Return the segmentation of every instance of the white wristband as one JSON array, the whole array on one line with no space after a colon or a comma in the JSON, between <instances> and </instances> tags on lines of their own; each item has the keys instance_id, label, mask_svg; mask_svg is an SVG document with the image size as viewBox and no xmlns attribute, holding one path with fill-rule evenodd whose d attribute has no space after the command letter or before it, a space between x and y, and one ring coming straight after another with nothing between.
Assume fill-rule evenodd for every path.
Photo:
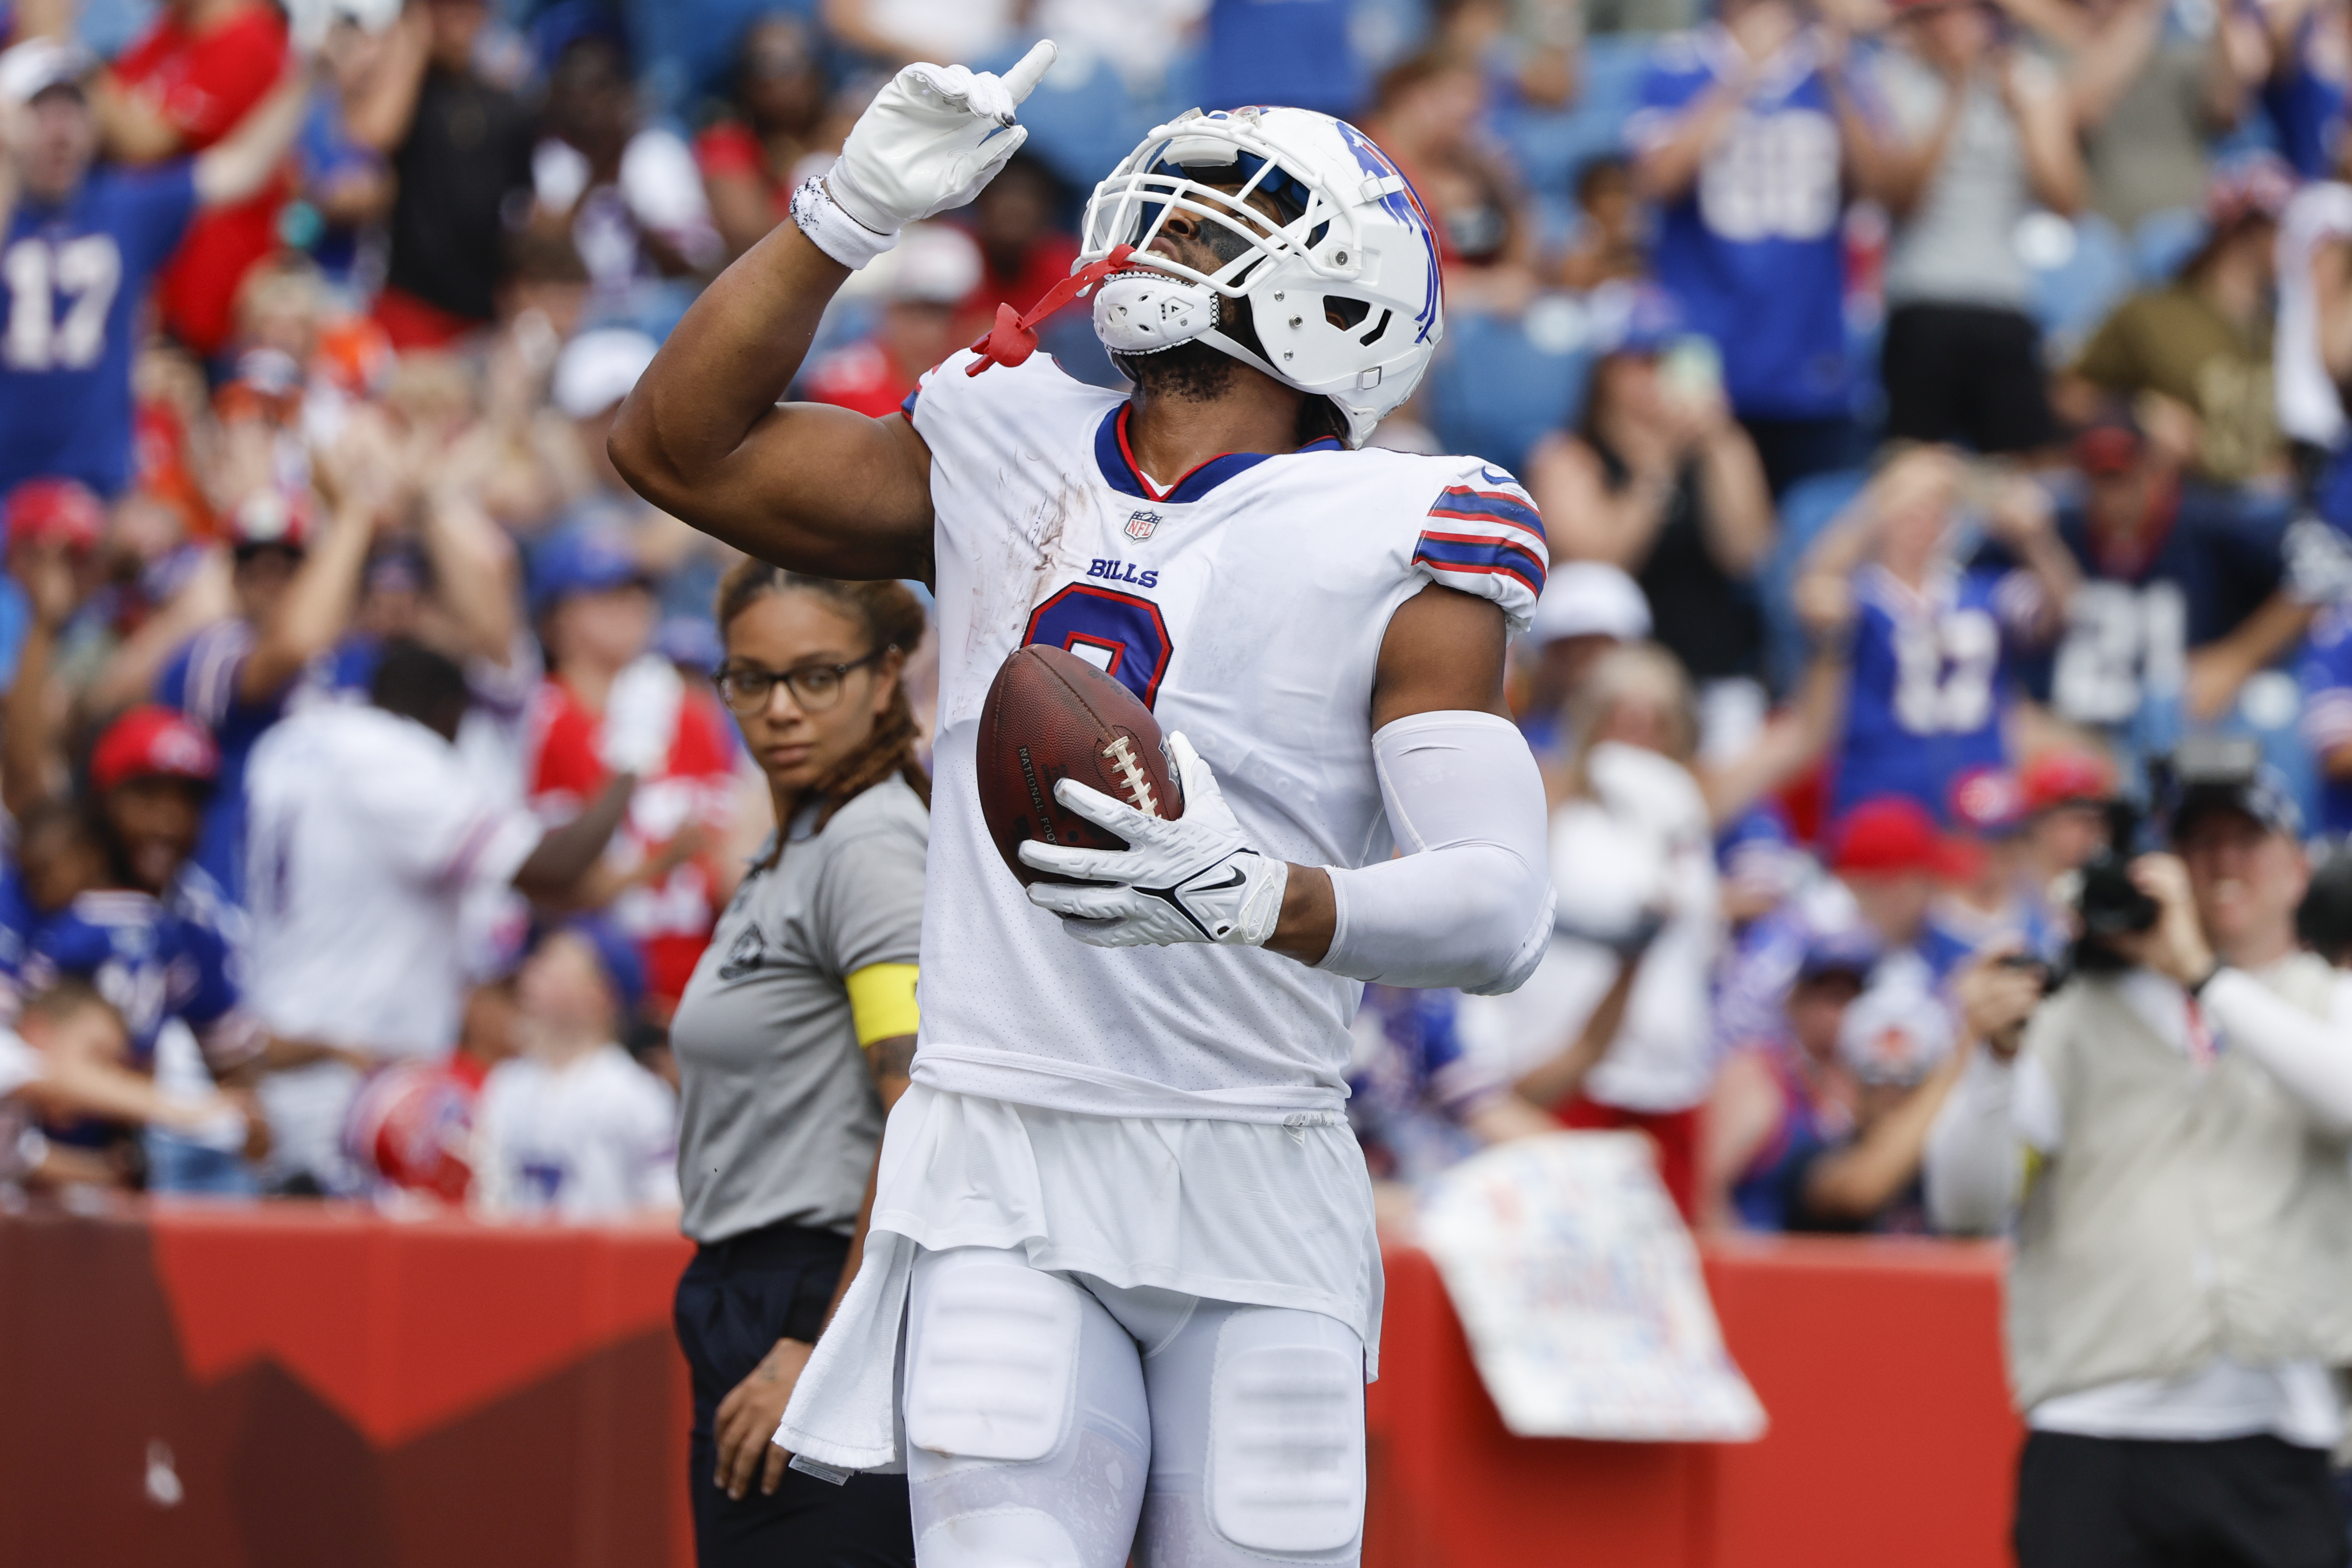
<instances>
[{"instance_id":1,"label":"white wristband","mask_svg":"<svg viewBox=\"0 0 2352 1568\"><path fill-rule=\"evenodd\" d=\"M877 233L853 219L832 197L821 178L811 177L795 189L791 205L791 216L810 241L832 258L855 271L894 247L898 232Z\"/></svg>"}]
</instances>

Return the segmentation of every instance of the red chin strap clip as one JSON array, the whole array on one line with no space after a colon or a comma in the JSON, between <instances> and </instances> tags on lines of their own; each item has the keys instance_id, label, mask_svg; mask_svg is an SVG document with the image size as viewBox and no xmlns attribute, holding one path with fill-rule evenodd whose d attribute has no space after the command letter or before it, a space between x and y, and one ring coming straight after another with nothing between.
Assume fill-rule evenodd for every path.
<instances>
[{"instance_id":1,"label":"red chin strap clip","mask_svg":"<svg viewBox=\"0 0 2352 1568\"><path fill-rule=\"evenodd\" d=\"M1016 315L1010 303L999 303L992 330L971 347L981 356L967 367L966 374L974 376L994 364L1019 366L1034 353L1039 341L1034 325L1073 300L1087 296L1108 277L1124 268L1135 251L1131 245L1122 244L1114 247L1105 258L1065 278L1045 293L1025 315Z\"/></svg>"}]
</instances>

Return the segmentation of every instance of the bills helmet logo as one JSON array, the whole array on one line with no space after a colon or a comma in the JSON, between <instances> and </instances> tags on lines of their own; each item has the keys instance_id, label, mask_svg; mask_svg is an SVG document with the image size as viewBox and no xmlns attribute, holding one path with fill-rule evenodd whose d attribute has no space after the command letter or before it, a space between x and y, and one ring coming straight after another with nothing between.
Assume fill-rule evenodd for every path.
<instances>
[{"instance_id":1,"label":"bills helmet logo","mask_svg":"<svg viewBox=\"0 0 2352 1568\"><path fill-rule=\"evenodd\" d=\"M1160 514L1146 510L1134 512L1125 524L1124 531L1128 537L1139 542L1149 540L1163 519Z\"/></svg>"}]
</instances>

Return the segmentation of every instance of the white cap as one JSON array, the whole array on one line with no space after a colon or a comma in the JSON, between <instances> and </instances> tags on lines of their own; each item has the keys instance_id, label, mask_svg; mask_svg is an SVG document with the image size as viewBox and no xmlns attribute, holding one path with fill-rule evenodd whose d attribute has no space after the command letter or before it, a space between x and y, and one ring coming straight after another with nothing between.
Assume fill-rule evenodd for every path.
<instances>
[{"instance_id":1,"label":"white cap","mask_svg":"<svg viewBox=\"0 0 2352 1568\"><path fill-rule=\"evenodd\" d=\"M583 419L601 415L617 405L631 390L657 351L657 345L649 335L631 328L602 328L581 333L563 347L554 368L551 390L554 405L569 418Z\"/></svg>"},{"instance_id":2,"label":"white cap","mask_svg":"<svg viewBox=\"0 0 2352 1568\"><path fill-rule=\"evenodd\" d=\"M1840 1024L1837 1048L1842 1061L1865 1084L1907 1085L1916 1082L1953 1050L1955 1031L1949 1011L1942 1001L1906 977L1876 982L1848 1005Z\"/></svg>"},{"instance_id":3,"label":"white cap","mask_svg":"<svg viewBox=\"0 0 2352 1568\"><path fill-rule=\"evenodd\" d=\"M1538 646L1576 636L1601 636L1625 642L1648 638L1653 624L1646 598L1634 580L1620 568L1601 563L1571 562L1552 568L1532 617L1529 637Z\"/></svg>"},{"instance_id":4,"label":"white cap","mask_svg":"<svg viewBox=\"0 0 2352 1568\"><path fill-rule=\"evenodd\" d=\"M0 53L0 101L23 105L50 88L61 85L77 85L97 66L95 57L77 42L41 37L26 40Z\"/></svg>"},{"instance_id":5,"label":"white cap","mask_svg":"<svg viewBox=\"0 0 2352 1568\"><path fill-rule=\"evenodd\" d=\"M887 277L886 294L890 300L945 305L959 304L981 281L983 263L976 244L961 229L947 224L921 224L906 226L892 255L894 262Z\"/></svg>"}]
</instances>

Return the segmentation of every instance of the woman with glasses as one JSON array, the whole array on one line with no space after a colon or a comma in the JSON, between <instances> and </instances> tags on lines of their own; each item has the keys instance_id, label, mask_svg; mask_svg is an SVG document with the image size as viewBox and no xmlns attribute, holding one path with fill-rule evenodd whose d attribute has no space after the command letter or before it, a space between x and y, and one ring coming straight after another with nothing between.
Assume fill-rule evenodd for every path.
<instances>
[{"instance_id":1,"label":"woman with glasses","mask_svg":"<svg viewBox=\"0 0 2352 1568\"><path fill-rule=\"evenodd\" d=\"M792 1469L770 1441L803 1363L856 1265L872 1197L873 1169L887 1111L906 1087L916 1039L915 971L921 921L929 781L917 758L919 733L899 675L925 625L914 594L895 582L848 583L803 576L746 559L727 574L716 606L726 654L715 679L772 793L778 828L763 846L690 978L670 1029L681 1081L680 1175L684 1231L699 1246L677 1290L676 1328L693 1375L690 1474L700 1564L911 1565L914 1558L905 1477L859 1474L839 1487Z\"/></svg>"}]
</instances>

